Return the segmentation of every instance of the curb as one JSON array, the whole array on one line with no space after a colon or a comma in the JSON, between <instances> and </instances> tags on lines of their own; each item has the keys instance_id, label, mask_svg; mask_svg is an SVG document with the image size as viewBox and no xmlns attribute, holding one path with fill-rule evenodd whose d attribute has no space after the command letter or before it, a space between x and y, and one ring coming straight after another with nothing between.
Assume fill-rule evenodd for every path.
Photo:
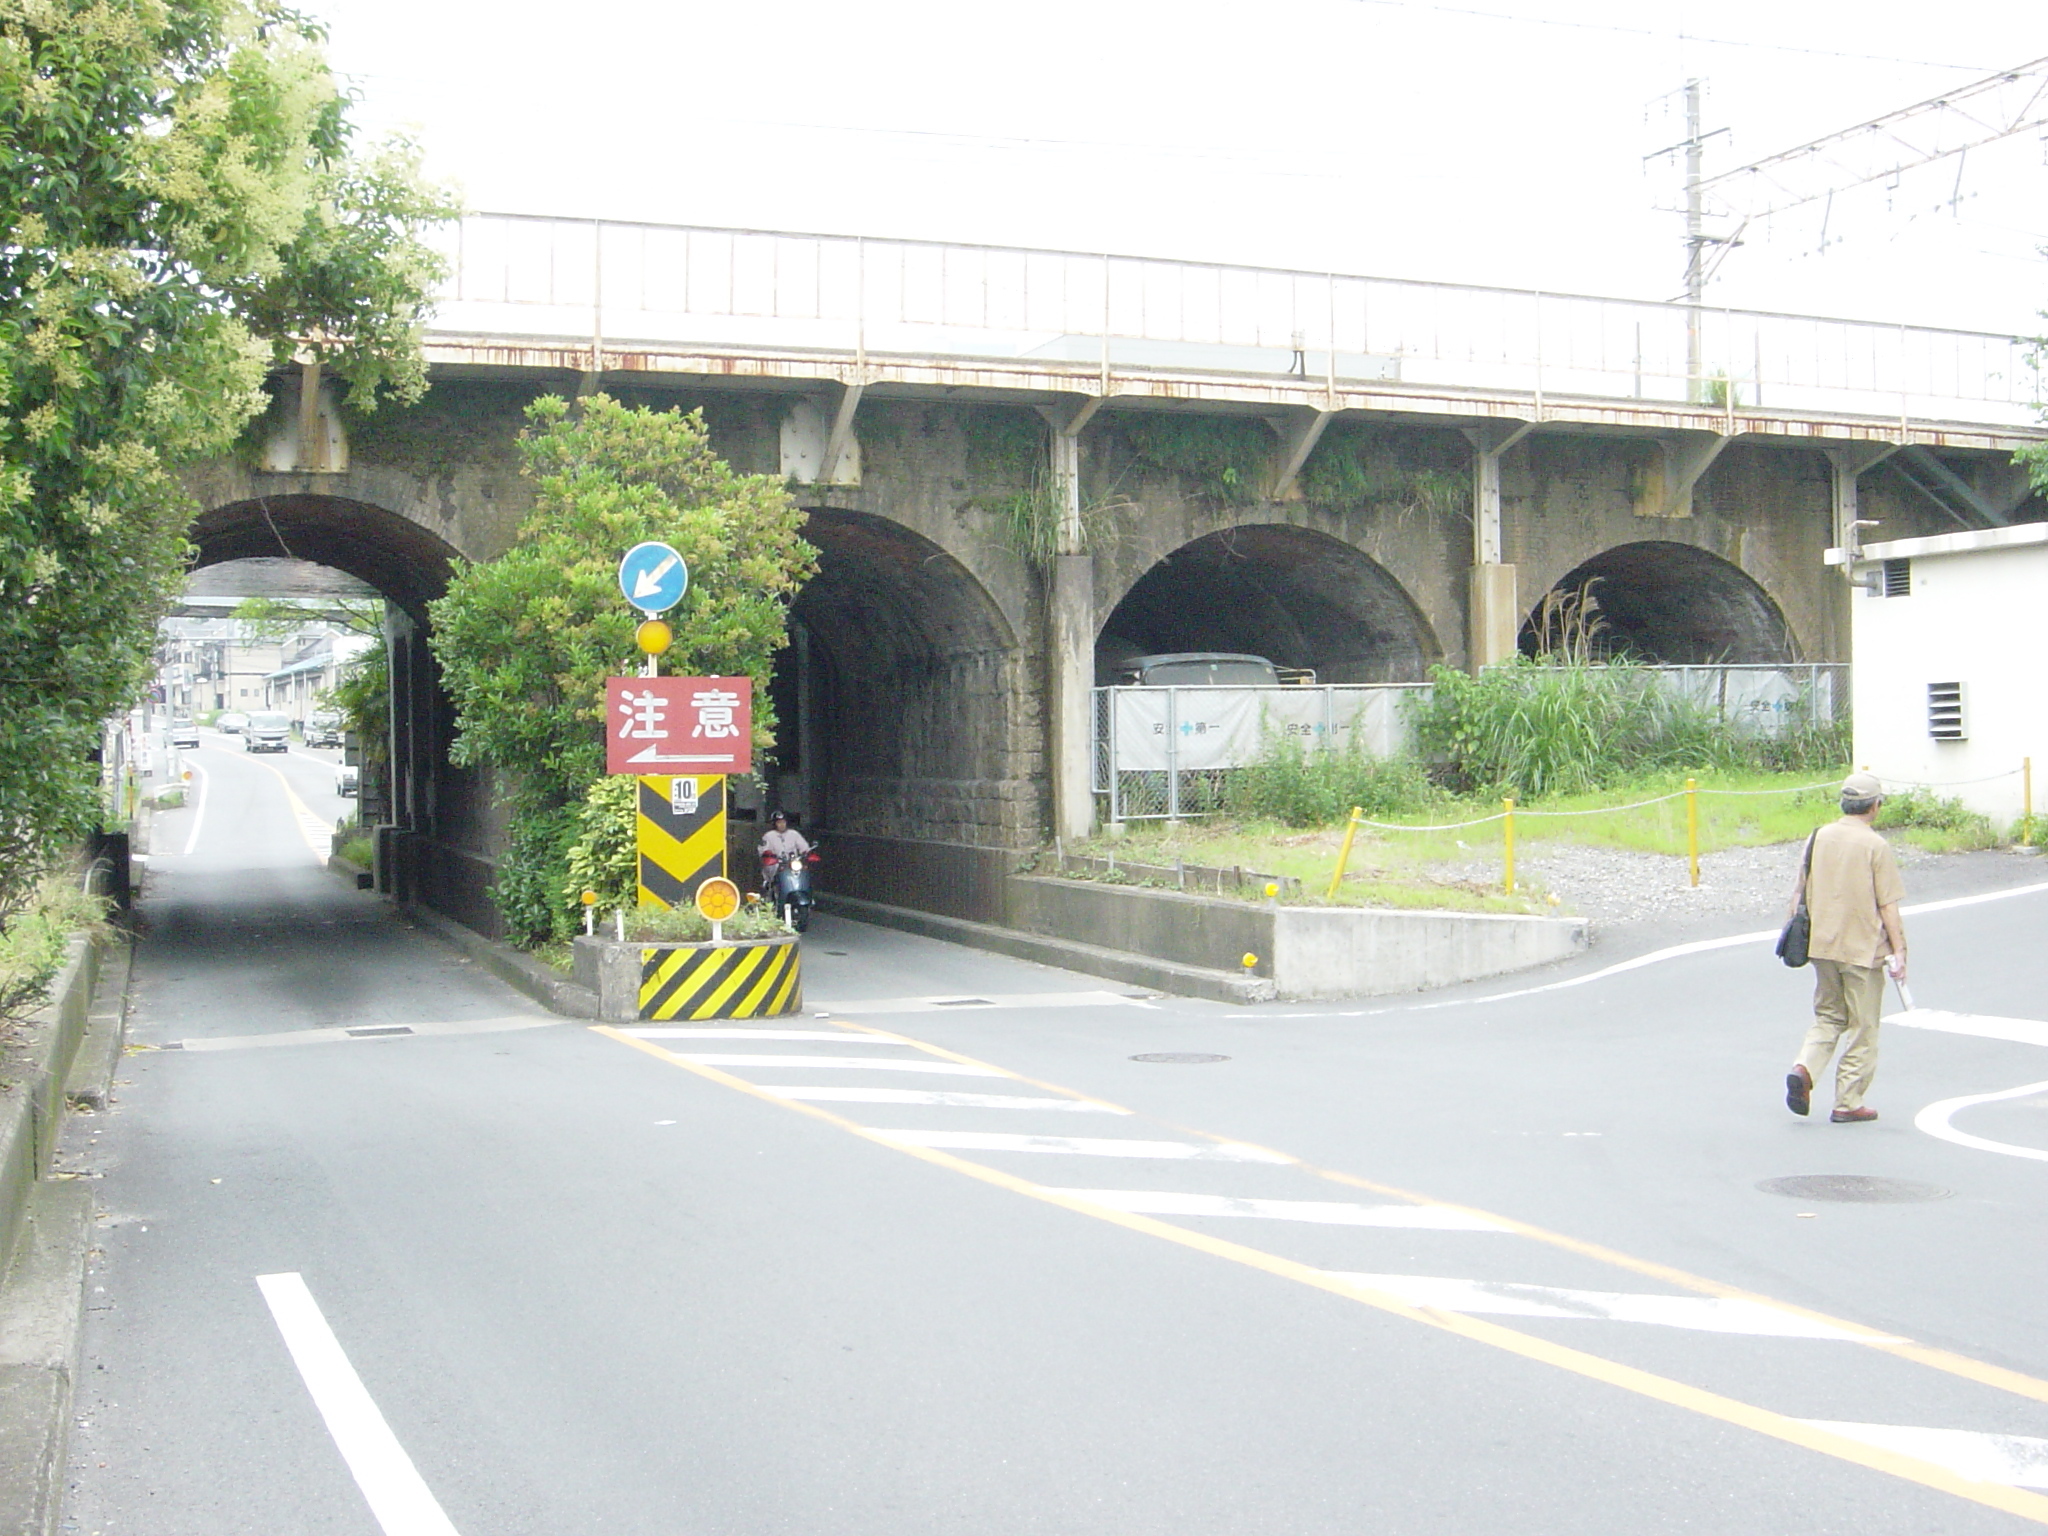
<instances>
[{"instance_id":1,"label":"curb","mask_svg":"<svg viewBox=\"0 0 2048 1536\"><path fill-rule=\"evenodd\" d=\"M0 1439L0 1532L7 1536L52 1536L58 1528L66 1476L74 1389L79 1365L87 1267L93 1238L94 1197L88 1185L42 1181L32 1192L23 1230L0 1297Z\"/></svg>"},{"instance_id":2,"label":"curb","mask_svg":"<svg viewBox=\"0 0 2048 1536\"><path fill-rule=\"evenodd\" d=\"M417 926L432 933L497 977L550 1011L571 1018L595 1020L602 1017L597 993L561 976L553 970L512 947L486 938L453 920L414 903L399 908L406 918Z\"/></svg>"},{"instance_id":3,"label":"curb","mask_svg":"<svg viewBox=\"0 0 2048 1536\"><path fill-rule=\"evenodd\" d=\"M133 963L134 939L125 936L109 943L102 954L100 974L88 1007L84 1031L64 1082L64 1096L72 1108L104 1111L111 1099L111 1087L124 1045L128 986Z\"/></svg>"},{"instance_id":4,"label":"curb","mask_svg":"<svg viewBox=\"0 0 2048 1536\"><path fill-rule=\"evenodd\" d=\"M1272 1001L1278 992L1272 979L1206 968L981 923L820 892L819 909L851 919L1180 996L1243 1005Z\"/></svg>"}]
</instances>

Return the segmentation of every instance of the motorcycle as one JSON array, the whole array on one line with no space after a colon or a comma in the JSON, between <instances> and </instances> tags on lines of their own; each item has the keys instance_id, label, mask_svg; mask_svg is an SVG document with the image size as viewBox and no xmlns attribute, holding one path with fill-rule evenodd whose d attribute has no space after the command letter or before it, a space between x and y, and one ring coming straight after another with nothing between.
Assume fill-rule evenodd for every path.
<instances>
[{"instance_id":1,"label":"motorcycle","mask_svg":"<svg viewBox=\"0 0 2048 1536\"><path fill-rule=\"evenodd\" d=\"M795 932L801 934L807 930L814 904L811 867L817 860L818 852L815 847L805 854L792 854L786 861L771 853L762 854L764 884L772 884L773 899L778 916Z\"/></svg>"}]
</instances>

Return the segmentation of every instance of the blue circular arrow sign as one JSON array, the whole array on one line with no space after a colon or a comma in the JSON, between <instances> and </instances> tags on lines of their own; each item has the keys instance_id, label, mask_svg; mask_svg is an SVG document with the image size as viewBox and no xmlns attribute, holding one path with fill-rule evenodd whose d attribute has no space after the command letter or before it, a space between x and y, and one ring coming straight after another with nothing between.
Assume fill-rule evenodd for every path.
<instances>
[{"instance_id":1,"label":"blue circular arrow sign","mask_svg":"<svg viewBox=\"0 0 2048 1536\"><path fill-rule=\"evenodd\" d=\"M650 614L663 613L680 602L688 587L688 569L679 553L664 542L650 541L638 544L628 551L620 563L618 576L620 588L627 601L635 607Z\"/></svg>"}]
</instances>

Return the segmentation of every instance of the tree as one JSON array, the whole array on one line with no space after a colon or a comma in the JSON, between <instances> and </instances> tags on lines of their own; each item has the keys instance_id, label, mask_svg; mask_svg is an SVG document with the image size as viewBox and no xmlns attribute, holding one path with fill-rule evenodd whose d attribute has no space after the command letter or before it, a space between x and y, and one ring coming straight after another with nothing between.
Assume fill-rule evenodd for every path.
<instances>
[{"instance_id":1,"label":"tree","mask_svg":"<svg viewBox=\"0 0 2048 1536\"><path fill-rule=\"evenodd\" d=\"M0 925L21 908L36 880L99 815L91 758L103 723L138 698L148 673L156 625L182 581L192 507L176 476L183 466L227 450L262 405L265 373L295 360L317 360L344 381L359 408L424 389L417 334L442 266L420 233L457 210L448 196L419 182L416 151L402 140L356 155L344 97L325 65L318 26L269 0L0 0Z\"/></svg>"},{"instance_id":2,"label":"tree","mask_svg":"<svg viewBox=\"0 0 2048 1536\"><path fill-rule=\"evenodd\" d=\"M446 596L432 605L432 644L456 710L455 761L503 769L514 820L494 895L515 932L531 943L568 932L575 916L565 897L568 850L578 834L576 810L604 771L604 679L636 671L635 614L617 591L616 567L625 550L646 539L664 540L680 551L691 573L686 599L668 616L677 636L664 670L691 675L751 676L755 681L755 749L771 747L775 721L765 685L776 653L786 642L788 605L816 568L816 551L799 536L803 515L776 477L738 474L712 452L701 414L639 410L596 394L575 407L546 396L529 406L521 471L535 482L535 503L507 554L489 563L457 566Z\"/></svg>"}]
</instances>

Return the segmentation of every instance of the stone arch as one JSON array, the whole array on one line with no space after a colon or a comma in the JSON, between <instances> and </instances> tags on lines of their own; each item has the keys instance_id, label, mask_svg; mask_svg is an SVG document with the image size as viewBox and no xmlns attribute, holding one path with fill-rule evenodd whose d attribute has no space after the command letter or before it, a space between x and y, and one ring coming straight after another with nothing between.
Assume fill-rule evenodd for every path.
<instances>
[{"instance_id":1,"label":"stone arch","mask_svg":"<svg viewBox=\"0 0 2048 1536\"><path fill-rule=\"evenodd\" d=\"M1126 592L1101 627L1097 644L1098 674L1130 655L1202 650L1257 653L1284 667L1314 668L1320 681L1339 684L1419 681L1443 653L1429 622L1399 581L1369 556L1331 535L1290 523L1238 525L1192 540L1155 563Z\"/></svg>"},{"instance_id":2,"label":"stone arch","mask_svg":"<svg viewBox=\"0 0 2048 1536\"><path fill-rule=\"evenodd\" d=\"M1798 648L1779 606L1759 583L1733 563L1696 546L1667 541L1643 541L1616 546L1577 565L1554 585L1552 592L1577 593L1591 583L1606 629L1595 639L1596 650L1660 664L1781 663L1797 659ZM1532 655L1540 646L1541 602L1527 616L1521 635L1521 650Z\"/></svg>"},{"instance_id":3,"label":"stone arch","mask_svg":"<svg viewBox=\"0 0 2048 1536\"><path fill-rule=\"evenodd\" d=\"M952 553L903 525L868 512L811 509L805 535L820 551L820 572L799 594L792 611L793 642L773 682L782 723L773 790L811 824L847 834L1006 847L1032 840L1043 819L1034 703L1039 696L1010 623L981 582Z\"/></svg>"},{"instance_id":4,"label":"stone arch","mask_svg":"<svg viewBox=\"0 0 2048 1536\"><path fill-rule=\"evenodd\" d=\"M202 513L191 528L195 569L245 559L292 558L340 570L375 588L389 602L385 624L392 701L388 801L378 833L379 883L401 899L422 902L490 935L503 926L487 894L502 836L484 777L449 761L454 716L429 645L427 604L445 593L457 550L429 529L393 510L350 497L299 492L232 500Z\"/></svg>"}]
</instances>

